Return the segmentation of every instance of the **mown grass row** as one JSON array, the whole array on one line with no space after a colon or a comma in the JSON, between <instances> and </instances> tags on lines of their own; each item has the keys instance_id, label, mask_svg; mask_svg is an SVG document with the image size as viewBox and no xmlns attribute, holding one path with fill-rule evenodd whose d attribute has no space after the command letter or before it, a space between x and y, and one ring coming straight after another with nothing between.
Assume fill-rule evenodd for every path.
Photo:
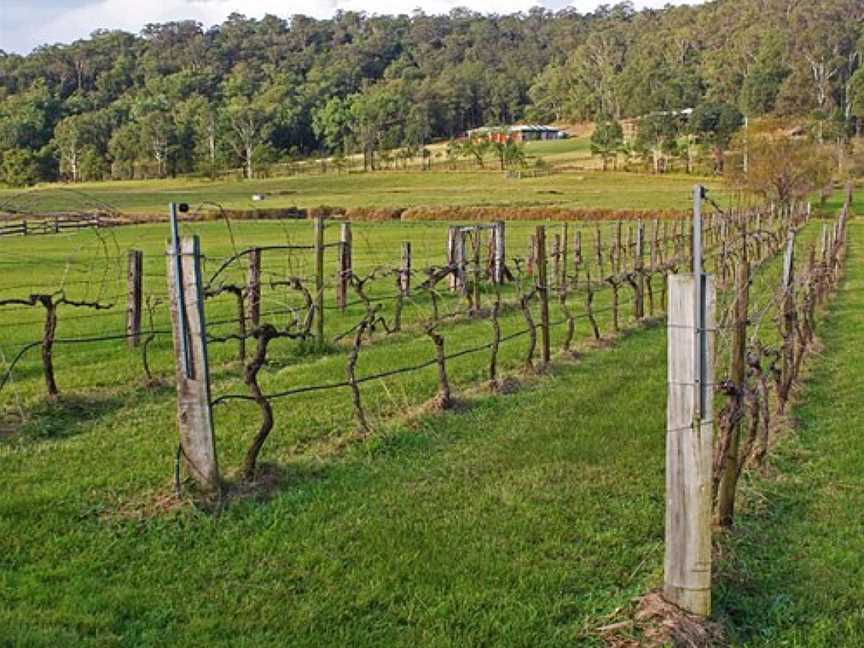
<instances>
[{"instance_id":1,"label":"mown grass row","mask_svg":"<svg viewBox=\"0 0 864 648\"><path fill-rule=\"evenodd\" d=\"M0 504L0 624L10 641L159 644L288 642L294 645L564 645L596 643L592 631L632 597L657 583L662 563L663 457L665 406L665 337L660 327L649 327L621 337L611 349L588 351L578 363L558 361L550 375L530 379L517 394L495 395L472 389L483 376L484 363L454 361L449 369L468 406L461 411L428 417L411 410L434 392L434 370L363 389L378 414L376 433L364 443L332 448L351 426L348 396L282 401L277 410L278 429L264 451L270 489L251 499L238 498L217 518L185 509L164 512L176 439L172 389L107 388L128 378L121 362L112 370L111 350L91 371L107 384L97 395L38 410L25 434L0 444L0 486L7 495ZM217 411L217 437L223 466L236 465L246 432L254 429L256 412L247 406ZM343 374L344 362L333 354L277 362L267 377L272 386ZM368 369L431 354L431 344L402 335L373 348L361 360ZM489 340L489 323L461 323L453 336L466 345ZM237 369L224 363L215 373L219 389L235 387ZM524 348L513 347L507 362L518 366Z\"/></svg>"}]
</instances>

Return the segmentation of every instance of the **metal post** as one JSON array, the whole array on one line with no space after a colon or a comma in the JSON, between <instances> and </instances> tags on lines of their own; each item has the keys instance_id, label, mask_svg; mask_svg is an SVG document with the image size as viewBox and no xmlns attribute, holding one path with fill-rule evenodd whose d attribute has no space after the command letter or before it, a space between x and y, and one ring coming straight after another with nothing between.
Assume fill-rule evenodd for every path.
<instances>
[{"instance_id":1,"label":"metal post","mask_svg":"<svg viewBox=\"0 0 864 648\"><path fill-rule=\"evenodd\" d=\"M315 279L315 306L316 338L319 344L323 344L324 340L324 220L322 216L317 216L314 223Z\"/></svg>"},{"instance_id":2,"label":"metal post","mask_svg":"<svg viewBox=\"0 0 864 648\"><path fill-rule=\"evenodd\" d=\"M173 202L169 204L171 235L171 246L174 255L175 279L177 295L182 296L178 300L178 316L179 340L183 370L187 378L193 377L192 364L189 346L188 320L185 299L182 298L184 294L182 253L179 232L177 210L177 204Z\"/></svg>"},{"instance_id":3,"label":"metal post","mask_svg":"<svg viewBox=\"0 0 864 648\"><path fill-rule=\"evenodd\" d=\"M707 345L705 333L705 315L702 237L702 203L705 193L704 187L696 184L693 195L693 224L692 251L694 283L695 330L695 350L694 357L695 363L694 382L696 391L695 406L695 417L700 420L705 414L706 394L708 382L705 372L705 364L704 359L707 354Z\"/></svg>"}]
</instances>

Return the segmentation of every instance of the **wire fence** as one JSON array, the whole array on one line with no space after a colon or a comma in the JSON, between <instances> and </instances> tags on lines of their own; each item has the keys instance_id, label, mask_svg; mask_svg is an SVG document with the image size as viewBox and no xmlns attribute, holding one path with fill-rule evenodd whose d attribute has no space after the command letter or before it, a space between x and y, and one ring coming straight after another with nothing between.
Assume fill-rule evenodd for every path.
<instances>
[{"instance_id":1,"label":"wire fence","mask_svg":"<svg viewBox=\"0 0 864 648\"><path fill-rule=\"evenodd\" d=\"M290 343L278 347L282 358L296 357L292 347L302 345L302 356L343 357L343 368L376 354L376 364L407 339L428 338L436 357L412 356L397 364L398 354L384 361L386 369L337 380L327 380L250 395L248 389L220 389L211 404L224 405L233 401L274 401L286 397L331 390L354 390L355 418L364 419L356 391L359 386L444 364L459 358L495 353L485 364L494 383L498 350L520 340L529 340L518 359L510 357L510 369L534 365L538 343L541 357L555 330L561 351L567 352L581 339L613 335L632 323L663 313L666 274L689 267L691 234L684 223L656 221L649 223L593 223L544 227L549 239L542 250L543 278L538 277L540 260L533 228L519 223L507 237L509 281L499 284L492 281L491 239L466 225L466 257L455 263L446 253L446 225L411 223L405 230L412 238L412 268L394 261L395 240L383 244L372 226L354 229L352 270L347 276L337 263L344 244L331 240L322 246L328 262L323 278L315 274L315 244L295 229L284 233L284 242L264 241L239 244L234 230L229 231L230 246L202 254L204 284L213 293L206 296L206 324L216 365L240 361L234 384L244 384L244 371L255 358L254 350L244 348L259 341L263 325L270 325ZM149 288L142 301L149 302L139 331L127 331L127 251L110 235L101 234L93 248L51 259L13 250L0 252L0 262L35 269L32 284L19 278L0 288L0 329L3 335L0 399L12 392L32 398L39 367L36 350L58 363L61 385L65 381L64 357L74 368L89 360L119 362L131 371L136 362L150 378L154 353L166 379L173 365L167 267L163 254L146 256L140 273ZM778 240L791 215L756 210L709 217L705 228L706 268L719 274L733 260L742 240L732 223L745 222L763 239L766 259L776 252L769 242ZM260 256L257 314L251 313L248 260L254 249ZM14 294L50 296L52 307L15 303ZM68 380L76 391L106 386L101 375L90 384ZM320 316L326 319L325 339L316 339L311 323ZM437 354L436 336L441 338L456 349ZM350 295L337 305L335 295L346 282ZM463 330L467 340L489 337L458 349ZM398 282L407 277L413 288L403 291ZM30 292L31 286L48 287L58 274L52 289ZM132 340L140 342L136 353L126 350ZM23 381L14 378L21 367L27 367ZM185 225L186 234L195 234L197 226ZM38 326L43 336L27 336Z\"/></svg>"}]
</instances>

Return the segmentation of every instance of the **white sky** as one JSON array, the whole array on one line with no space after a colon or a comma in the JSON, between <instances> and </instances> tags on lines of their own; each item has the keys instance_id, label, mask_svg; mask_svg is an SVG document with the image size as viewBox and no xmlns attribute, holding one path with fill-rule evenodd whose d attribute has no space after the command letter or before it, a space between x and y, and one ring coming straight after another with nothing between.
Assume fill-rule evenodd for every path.
<instances>
[{"instance_id":1,"label":"white sky","mask_svg":"<svg viewBox=\"0 0 864 648\"><path fill-rule=\"evenodd\" d=\"M147 23L186 19L198 20L207 27L220 23L233 11L258 19L268 13L285 17L294 14L304 14L319 18L330 17L338 10L385 14L408 13L417 6L430 14L445 13L461 5L485 13L510 13L527 10L539 4L556 10L569 4L581 12L591 11L602 3L597 0L472 0L307 0L201 0L0 0L0 50L25 54L40 44L72 41L85 37L97 28L122 29L136 34ZM661 7L667 4L694 4L702 0L635 0L636 7Z\"/></svg>"}]
</instances>

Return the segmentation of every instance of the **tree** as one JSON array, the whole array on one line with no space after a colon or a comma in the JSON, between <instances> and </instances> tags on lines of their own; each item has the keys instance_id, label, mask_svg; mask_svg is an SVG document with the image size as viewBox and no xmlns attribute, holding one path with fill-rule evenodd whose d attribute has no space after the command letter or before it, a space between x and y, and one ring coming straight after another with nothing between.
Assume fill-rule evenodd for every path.
<instances>
[{"instance_id":1,"label":"tree","mask_svg":"<svg viewBox=\"0 0 864 648\"><path fill-rule=\"evenodd\" d=\"M93 169L93 155L99 156L105 162L113 124L111 114L106 111L94 111L69 116L60 121L55 128L53 143L60 154L60 172L74 182L81 180L81 156L85 150L91 150L89 164Z\"/></svg>"},{"instance_id":2,"label":"tree","mask_svg":"<svg viewBox=\"0 0 864 648\"><path fill-rule=\"evenodd\" d=\"M485 158L492 148L492 144L488 138L484 137L466 139L462 144L462 154L466 157L473 157L477 165L481 168L485 168Z\"/></svg>"},{"instance_id":3,"label":"tree","mask_svg":"<svg viewBox=\"0 0 864 648\"><path fill-rule=\"evenodd\" d=\"M777 31L766 34L748 74L743 81L739 103L742 111L749 117L754 117L768 114L774 109L778 95L785 80L789 75L791 71L785 59L787 45L782 34Z\"/></svg>"},{"instance_id":4,"label":"tree","mask_svg":"<svg viewBox=\"0 0 864 648\"><path fill-rule=\"evenodd\" d=\"M724 170L724 153L736 132L743 126L743 116L735 107L728 104L703 104L696 107L690 116L689 123L689 131L703 143L712 148L714 159L714 171L716 175L722 175Z\"/></svg>"},{"instance_id":5,"label":"tree","mask_svg":"<svg viewBox=\"0 0 864 648\"><path fill-rule=\"evenodd\" d=\"M37 79L28 90L4 98L0 94L0 112L0 150L19 148L35 150L47 144L51 138L53 122L57 111L57 104L43 80Z\"/></svg>"},{"instance_id":6,"label":"tree","mask_svg":"<svg viewBox=\"0 0 864 648\"><path fill-rule=\"evenodd\" d=\"M857 129L860 135L860 125L864 118L864 67L860 67L852 78L849 86L850 102L850 115L857 120Z\"/></svg>"},{"instance_id":7,"label":"tree","mask_svg":"<svg viewBox=\"0 0 864 648\"><path fill-rule=\"evenodd\" d=\"M816 190L825 186L830 180L834 162L827 148L803 138L792 137L786 134L779 124L773 124L768 129L762 132L748 134L746 144L741 136L734 141L734 154L739 158L743 156L745 145L749 161L746 173L742 164L734 164L727 174L727 183L737 190L771 200L781 205L787 205L794 199L803 199Z\"/></svg>"},{"instance_id":8,"label":"tree","mask_svg":"<svg viewBox=\"0 0 864 648\"><path fill-rule=\"evenodd\" d=\"M31 150L17 148L7 150L0 155L0 181L12 187L21 187L33 184L38 181L40 174L39 162L36 155Z\"/></svg>"},{"instance_id":9,"label":"tree","mask_svg":"<svg viewBox=\"0 0 864 648\"><path fill-rule=\"evenodd\" d=\"M591 153L601 157L604 171L608 170L608 163L610 159L615 160L624 143L623 138L623 130L621 125L617 120L607 118L598 122L591 137Z\"/></svg>"},{"instance_id":10,"label":"tree","mask_svg":"<svg viewBox=\"0 0 864 648\"><path fill-rule=\"evenodd\" d=\"M78 182L80 178L80 157L85 141L85 137L79 116L72 116L64 119L57 125L54 131L54 143L60 153L60 173L71 178L72 182Z\"/></svg>"},{"instance_id":11,"label":"tree","mask_svg":"<svg viewBox=\"0 0 864 648\"><path fill-rule=\"evenodd\" d=\"M159 177L165 177L176 146L176 127L169 113L161 110L155 110L145 114L140 120L139 125L140 131L139 140L144 148L156 163Z\"/></svg>"},{"instance_id":12,"label":"tree","mask_svg":"<svg viewBox=\"0 0 864 648\"><path fill-rule=\"evenodd\" d=\"M353 130L352 125L353 119L350 100L338 97L332 97L320 108L313 112L313 130L316 136L323 141L328 150L332 152L340 152L344 155L348 154L352 147L352 140Z\"/></svg>"},{"instance_id":13,"label":"tree","mask_svg":"<svg viewBox=\"0 0 864 648\"><path fill-rule=\"evenodd\" d=\"M638 133L634 147L641 152L651 153L653 172L657 174L665 172L668 152L672 149L680 133L680 118L670 113L654 113L641 118L638 125Z\"/></svg>"}]
</instances>

